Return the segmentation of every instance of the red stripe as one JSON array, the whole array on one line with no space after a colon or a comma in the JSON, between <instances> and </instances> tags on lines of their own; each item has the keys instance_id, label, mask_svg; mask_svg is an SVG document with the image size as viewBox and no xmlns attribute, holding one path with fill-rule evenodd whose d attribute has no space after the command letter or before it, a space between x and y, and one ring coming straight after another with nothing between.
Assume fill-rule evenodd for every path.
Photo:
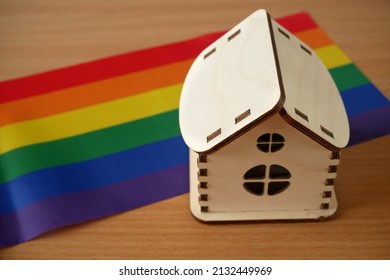
<instances>
[{"instance_id":1,"label":"red stripe","mask_svg":"<svg viewBox=\"0 0 390 280\"><path fill-rule=\"evenodd\" d=\"M121 75L167 64L189 59L194 58L205 48L223 34L222 32L217 32L181 42L151 48L128 53L60 69L6 81L0 83L0 103L2 103L38 95L61 89L75 86Z\"/></svg>"},{"instance_id":2,"label":"red stripe","mask_svg":"<svg viewBox=\"0 0 390 280\"><path fill-rule=\"evenodd\" d=\"M305 12L300 12L302 13L299 13L288 16L282 18L276 19L277 22L288 30L293 33L295 33L314 28L318 27L318 26L310 16L309 14Z\"/></svg>"},{"instance_id":3,"label":"red stripe","mask_svg":"<svg viewBox=\"0 0 390 280\"><path fill-rule=\"evenodd\" d=\"M68 67L16 79L0 82L0 103L3 103L34 96L62 89L130 73L184 60L194 58L205 48L225 33L223 32L217 32L192 39L184 41L137 51ZM276 20L287 29L294 33L317 27L315 23L306 12L290 15Z\"/></svg>"}]
</instances>

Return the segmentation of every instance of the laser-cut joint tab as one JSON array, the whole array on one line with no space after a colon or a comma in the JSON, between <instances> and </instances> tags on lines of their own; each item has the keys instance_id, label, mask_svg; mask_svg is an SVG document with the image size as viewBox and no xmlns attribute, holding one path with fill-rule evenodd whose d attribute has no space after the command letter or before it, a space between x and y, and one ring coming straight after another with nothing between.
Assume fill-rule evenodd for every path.
<instances>
[{"instance_id":1,"label":"laser-cut joint tab","mask_svg":"<svg viewBox=\"0 0 390 280\"><path fill-rule=\"evenodd\" d=\"M309 120L308 116L296 108L294 108L296 115L300 116L302 118L308 122L309 122Z\"/></svg>"},{"instance_id":2,"label":"laser-cut joint tab","mask_svg":"<svg viewBox=\"0 0 390 280\"><path fill-rule=\"evenodd\" d=\"M208 170L206 169L199 169L198 174L200 177L206 177L208 173Z\"/></svg>"},{"instance_id":3,"label":"laser-cut joint tab","mask_svg":"<svg viewBox=\"0 0 390 280\"><path fill-rule=\"evenodd\" d=\"M335 165L330 165L328 168L328 173L336 173L337 171L337 166Z\"/></svg>"},{"instance_id":4,"label":"laser-cut joint tab","mask_svg":"<svg viewBox=\"0 0 390 280\"><path fill-rule=\"evenodd\" d=\"M207 155L203 154L199 154L198 161L200 163L207 163Z\"/></svg>"},{"instance_id":5,"label":"laser-cut joint tab","mask_svg":"<svg viewBox=\"0 0 390 280\"><path fill-rule=\"evenodd\" d=\"M334 136L332 132L321 125L320 124L321 131L330 137L334 139Z\"/></svg>"},{"instance_id":6,"label":"laser-cut joint tab","mask_svg":"<svg viewBox=\"0 0 390 280\"><path fill-rule=\"evenodd\" d=\"M239 123L240 122L246 118L251 115L251 111L249 108L248 110L244 112L235 118L235 124Z\"/></svg>"},{"instance_id":7,"label":"laser-cut joint tab","mask_svg":"<svg viewBox=\"0 0 390 280\"><path fill-rule=\"evenodd\" d=\"M324 191L322 197L325 198L331 198L332 196L332 191Z\"/></svg>"},{"instance_id":8,"label":"laser-cut joint tab","mask_svg":"<svg viewBox=\"0 0 390 280\"><path fill-rule=\"evenodd\" d=\"M320 207L320 209L325 209L323 210L329 209L329 205L330 207L329 203L322 203Z\"/></svg>"},{"instance_id":9,"label":"laser-cut joint tab","mask_svg":"<svg viewBox=\"0 0 390 280\"><path fill-rule=\"evenodd\" d=\"M303 50L310 55L312 55L311 51L307 48L301 44L300 45L301 49Z\"/></svg>"},{"instance_id":10,"label":"laser-cut joint tab","mask_svg":"<svg viewBox=\"0 0 390 280\"><path fill-rule=\"evenodd\" d=\"M209 51L209 52L204 55L204 60L208 58L210 56L216 52L216 48L213 48L213 49Z\"/></svg>"},{"instance_id":11,"label":"laser-cut joint tab","mask_svg":"<svg viewBox=\"0 0 390 280\"><path fill-rule=\"evenodd\" d=\"M287 38L290 39L290 37L288 33L287 33L283 30L279 28L278 27L278 31Z\"/></svg>"},{"instance_id":12,"label":"laser-cut joint tab","mask_svg":"<svg viewBox=\"0 0 390 280\"><path fill-rule=\"evenodd\" d=\"M219 128L219 129L212 133L208 136L207 136L206 140L207 138L207 142L209 142L214 139L221 134L221 128Z\"/></svg>"},{"instance_id":13,"label":"laser-cut joint tab","mask_svg":"<svg viewBox=\"0 0 390 280\"><path fill-rule=\"evenodd\" d=\"M325 184L327 186L333 186L335 181L334 179L328 179L330 178L326 179Z\"/></svg>"},{"instance_id":14,"label":"laser-cut joint tab","mask_svg":"<svg viewBox=\"0 0 390 280\"><path fill-rule=\"evenodd\" d=\"M333 151L331 155L331 159L340 159L340 152L338 151Z\"/></svg>"},{"instance_id":15,"label":"laser-cut joint tab","mask_svg":"<svg viewBox=\"0 0 390 280\"><path fill-rule=\"evenodd\" d=\"M241 33L241 29L238 29L238 30L233 33L233 34L228 37L228 43L230 41L236 37Z\"/></svg>"},{"instance_id":16,"label":"laser-cut joint tab","mask_svg":"<svg viewBox=\"0 0 390 280\"><path fill-rule=\"evenodd\" d=\"M208 206L201 206L201 212L208 212L209 208Z\"/></svg>"},{"instance_id":17,"label":"laser-cut joint tab","mask_svg":"<svg viewBox=\"0 0 390 280\"><path fill-rule=\"evenodd\" d=\"M200 194L199 197L199 201L208 201L208 195L206 194Z\"/></svg>"},{"instance_id":18,"label":"laser-cut joint tab","mask_svg":"<svg viewBox=\"0 0 390 280\"><path fill-rule=\"evenodd\" d=\"M198 185L198 189L207 189L208 187L208 183L206 182L200 182Z\"/></svg>"}]
</instances>

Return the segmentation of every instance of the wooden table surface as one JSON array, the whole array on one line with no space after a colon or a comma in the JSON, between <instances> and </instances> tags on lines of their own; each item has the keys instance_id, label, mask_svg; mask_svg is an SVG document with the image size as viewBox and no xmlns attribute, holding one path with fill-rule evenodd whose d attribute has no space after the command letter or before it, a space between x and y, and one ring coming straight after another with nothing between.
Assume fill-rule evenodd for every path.
<instances>
[{"instance_id":1,"label":"wooden table surface","mask_svg":"<svg viewBox=\"0 0 390 280\"><path fill-rule=\"evenodd\" d=\"M322 222L269 222L206 224L196 221L189 212L188 194L110 217L63 228L42 235L27 243L1 249L0 258L7 259L390 259L390 175L389 136L348 148L343 151L336 186L340 209L332 219ZM266 8L274 18L302 11L308 11L317 22L353 61L386 96L390 97L389 71L390 67L390 21L388 15L390 4L388 0L340 0L306 1L300 0L272 1L218 0L208 1L158 0L128 1L124 0L96 1L72 0L63 1L43 0L0 0L0 80L14 78L143 48L186 39L209 32L229 29L258 8Z\"/></svg>"}]
</instances>

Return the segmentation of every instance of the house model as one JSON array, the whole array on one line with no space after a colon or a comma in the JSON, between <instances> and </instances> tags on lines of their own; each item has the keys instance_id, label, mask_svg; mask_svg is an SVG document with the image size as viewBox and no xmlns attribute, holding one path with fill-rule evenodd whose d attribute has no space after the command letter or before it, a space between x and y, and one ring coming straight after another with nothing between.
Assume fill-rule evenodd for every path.
<instances>
[{"instance_id":1,"label":"house model","mask_svg":"<svg viewBox=\"0 0 390 280\"><path fill-rule=\"evenodd\" d=\"M313 50L273 20L265 10L258 10L203 51L194 62L186 78L181 95L179 115L180 126L184 140L190 148L190 208L195 217L204 221L289 219L318 219L325 218L335 213L337 206L334 184L341 149L347 145L349 138L349 124L341 97L328 71Z\"/></svg>"}]
</instances>

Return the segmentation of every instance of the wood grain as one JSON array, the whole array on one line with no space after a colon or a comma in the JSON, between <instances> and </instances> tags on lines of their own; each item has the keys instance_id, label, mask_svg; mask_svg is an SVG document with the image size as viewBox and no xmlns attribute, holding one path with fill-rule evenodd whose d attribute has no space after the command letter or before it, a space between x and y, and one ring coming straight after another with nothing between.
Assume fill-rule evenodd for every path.
<instances>
[{"instance_id":1,"label":"wood grain","mask_svg":"<svg viewBox=\"0 0 390 280\"><path fill-rule=\"evenodd\" d=\"M188 194L114 216L56 230L42 235L29 242L0 250L0 258L7 259L390 259L390 182L389 169L390 163L389 148L389 136L349 148L343 151L336 184L339 206L338 213L331 219L324 222L271 222L204 224L194 220L189 211ZM147 47L185 39L217 30L227 30L258 8L266 8L274 18L304 10L308 11L330 36L380 89L389 97L390 40L389 1L383 0L360 1L346 0L306 1L302 0L282 1L204 1L181 1L177 0L151 1L100 0L96 1L2 0L0 6L0 81Z\"/></svg>"}]
</instances>

